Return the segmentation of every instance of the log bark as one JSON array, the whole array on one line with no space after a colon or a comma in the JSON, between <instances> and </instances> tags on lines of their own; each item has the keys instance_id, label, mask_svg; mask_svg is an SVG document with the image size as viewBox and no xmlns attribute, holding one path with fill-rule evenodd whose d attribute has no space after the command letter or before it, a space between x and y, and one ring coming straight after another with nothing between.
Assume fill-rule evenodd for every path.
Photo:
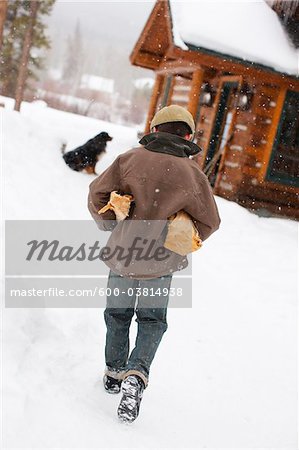
<instances>
[{"instance_id":1,"label":"log bark","mask_svg":"<svg viewBox=\"0 0 299 450\"><path fill-rule=\"evenodd\" d=\"M198 108L199 98L202 84L203 84L204 71L202 69L198 69L194 71L192 81L192 85L189 100L188 108L189 112L193 115L195 121Z\"/></svg>"},{"instance_id":2,"label":"log bark","mask_svg":"<svg viewBox=\"0 0 299 450\"><path fill-rule=\"evenodd\" d=\"M148 114L145 127L145 133L148 133L150 130L150 124L152 120L156 110L157 102L163 86L164 79L163 75L159 74L156 77L155 83L153 89L149 107Z\"/></svg>"}]
</instances>

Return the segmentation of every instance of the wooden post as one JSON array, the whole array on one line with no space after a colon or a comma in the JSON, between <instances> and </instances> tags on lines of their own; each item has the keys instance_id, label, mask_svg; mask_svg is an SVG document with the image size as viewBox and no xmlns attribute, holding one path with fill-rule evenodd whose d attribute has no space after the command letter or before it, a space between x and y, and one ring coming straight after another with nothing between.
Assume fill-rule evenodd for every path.
<instances>
[{"instance_id":1,"label":"wooden post","mask_svg":"<svg viewBox=\"0 0 299 450\"><path fill-rule=\"evenodd\" d=\"M148 133L150 130L150 124L152 120L155 113L158 99L162 89L164 80L164 76L162 74L158 74L155 81L149 107L148 115L147 117L145 129L145 133Z\"/></svg>"},{"instance_id":2,"label":"wooden post","mask_svg":"<svg viewBox=\"0 0 299 450\"><path fill-rule=\"evenodd\" d=\"M8 0L0 0L0 48L1 50L3 39L4 24L6 19L6 17L8 4Z\"/></svg>"},{"instance_id":3,"label":"wooden post","mask_svg":"<svg viewBox=\"0 0 299 450\"><path fill-rule=\"evenodd\" d=\"M196 117L200 92L203 81L204 72L201 68L194 71L192 79L192 83L189 100L188 107L189 112L192 114L194 119L196 119Z\"/></svg>"},{"instance_id":4,"label":"wooden post","mask_svg":"<svg viewBox=\"0 0 299 450\"><path fill-rule=\"evenodd\" d=\"M172 97L174 89L174 88L176 81L176 77L174 76L172 76L169 88L169 92L168 93L166 106L168 106L172 104Z\"/></svg>"},{"instance_id":5,"label":"wooden post","mask_svg":"<svg viewBox=\"0 0 299 450\"><path fill-rule=\"evenodd\" d=\"M20 111L21 104L25 88L25 85L28 73L28 66L30 51L32 44L34 25L36 20L39 3L39 0L31 0L30 7L30 15L27 28L25 35L22 53L17 82L15 97L15 103L14 110Z\"/></svg>"}]
</instances>

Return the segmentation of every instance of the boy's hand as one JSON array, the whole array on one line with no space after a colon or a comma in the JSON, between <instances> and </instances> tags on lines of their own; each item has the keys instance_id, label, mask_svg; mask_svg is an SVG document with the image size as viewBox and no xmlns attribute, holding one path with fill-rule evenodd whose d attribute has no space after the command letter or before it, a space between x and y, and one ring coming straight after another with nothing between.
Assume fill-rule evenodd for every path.
<instances>
[{"instance_id":1,"label":"boy's hand","mask_svg":"<svg viewBox=\"0 0 299 450\"><path fill-rule=\"evenodd\" d=\"M108 203L102 208L98 211L98 214L101 214L107 211L107 210L111 210L115 213L117 221L121 221L128 217L131 203L133 199L133 196L128 194L122 195L118 194L116 191L112 191L110 195L110 199Z\"/></svg>"}]
</instances>

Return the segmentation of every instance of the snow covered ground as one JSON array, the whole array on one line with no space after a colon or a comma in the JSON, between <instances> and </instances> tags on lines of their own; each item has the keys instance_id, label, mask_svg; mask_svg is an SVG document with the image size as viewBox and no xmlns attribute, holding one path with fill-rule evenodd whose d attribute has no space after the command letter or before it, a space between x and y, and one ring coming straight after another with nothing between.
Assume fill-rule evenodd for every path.
<instances>
[{"instance_id":1,"label":"snow covered ground","mask_svg":"<svg viewBox=\"0 0 299 450\"><path fill-rule=\"evenodd\" d=\"M118 423L115 413L120 396L109 396L104 392L101 379L104 366L103 356L105 331L101 309L3 309L3 448L10 448L227 448L269 448L296 449L296 258L297 224L290 220L257 217L238 205L216 197L222 221L221 227L193 258L193 309L168 310L169 327L152 366L150 384L145 394L139 419L129 427ZM5 217L11 219L89 219L85 200L92 176L73 172L62 162L60 151L61 142L67 141L67 149L71 149L101 131L106 130L115 138L108 146L108 152L98 164L98 173L107 167L118 153L125 151L137 143L136 130L50 109L40 104L24 104L21 114L11 111L11 101L5 99L8 108L1 109L5 179L4 208Z\"/></svg>"}]
</instances>

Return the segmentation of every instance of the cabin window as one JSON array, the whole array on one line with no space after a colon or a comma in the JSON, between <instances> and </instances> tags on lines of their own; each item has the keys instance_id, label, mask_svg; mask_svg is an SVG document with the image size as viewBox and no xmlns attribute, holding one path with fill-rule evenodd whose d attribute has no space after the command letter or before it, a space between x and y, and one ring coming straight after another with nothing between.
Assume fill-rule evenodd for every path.
<instances>
[{"instance_id":1,"label":"cabin window","mask_svg":"<svg viewBox=\"0 0 299 450\"><path fill-rule=\"evenodd\" d=\"M199 106L206 106L210 107L212 106L215 99L216 92L213 90L212 86L208 83L204 83L201 88L199 99Z\"/></svg>"},{"instance_id":2,"label":"cabin window","mask_svg":"<svg viewBox=\"0 0 299 450\"><path fill-rule=\"evenodd\" d=\"M299 187L299 92L288 91L286 97L276 135L270 160L266 177L266 180Z\"/></svg>"},{"instance_id":3,"label":"cabin window","mask_svg":"<svg viewBox=\"0 0 299 450\"><path fill-rule=\"evenodd\" d=\"M237 98L236 106L242 111L246 111L250 110L252 103L253 95L253 91L251 87L246 83L244 83L240 90L238 100Z\"/></svg>"}]
</instances>

